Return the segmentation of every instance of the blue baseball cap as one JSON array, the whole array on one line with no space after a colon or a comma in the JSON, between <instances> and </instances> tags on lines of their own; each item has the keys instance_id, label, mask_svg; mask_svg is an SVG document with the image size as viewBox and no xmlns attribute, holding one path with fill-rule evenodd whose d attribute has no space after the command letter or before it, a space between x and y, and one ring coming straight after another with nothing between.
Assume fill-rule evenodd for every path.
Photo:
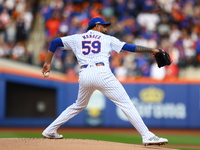
<instances>
[{"instance_id":1,"label":"blue baseball cap","mask_svg":"<svg viewBox=\"0 0 200 150\"><path fill-rule=\"evenodd\" d=\"M107 23L102 19L104 18L98 17L94 18L92 18L88 23L88 29L87 27L88 30L92 29L95 25L104 25L108 26L112 24L111 23Z\"/></svg>"}]
</instances>

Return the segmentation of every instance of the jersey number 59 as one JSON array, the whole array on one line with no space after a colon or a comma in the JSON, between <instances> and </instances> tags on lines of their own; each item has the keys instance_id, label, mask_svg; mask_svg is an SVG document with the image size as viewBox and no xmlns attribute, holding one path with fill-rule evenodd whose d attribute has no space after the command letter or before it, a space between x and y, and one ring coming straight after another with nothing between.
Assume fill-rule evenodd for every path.
<instances>
[{"instance_id":1,"label":"jersey number 59","mask_svg":"<svg viewBox=\"0 0 200 150\"><path fill-rule=\"evenodd\" d=\"M83 49L82 53L85 55L87 55L91 52L95 54L99 53L101 50L101 43L98 41L82 41L82 49Z\"/></svg>"}]
</instances>

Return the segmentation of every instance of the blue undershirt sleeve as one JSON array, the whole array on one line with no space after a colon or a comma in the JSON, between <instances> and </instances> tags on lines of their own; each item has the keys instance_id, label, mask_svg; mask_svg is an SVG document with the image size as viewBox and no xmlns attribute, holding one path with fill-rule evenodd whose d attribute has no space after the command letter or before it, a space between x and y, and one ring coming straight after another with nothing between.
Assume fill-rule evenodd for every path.
<instances>
[{"instance_id":1,"label":"blue undershirt sleeve","mask_svg":"<svg viewBox=\"0 0 200 150\"><path fill-rule=\"evenodd\" d=\"M52 39L49 49L51 52L55 52L58 47L64 47L64 46L61 39L59 38L57 38L53 40Z\"/></svg>"},{"instance_id":2,"label":"blue undershirt sleeve","mask_svg":"<svg viewBox=\"0 0 200 150\"><path fill-rule=\"evenodd\" d=\"M123 44L125 45L122 47L123 50L131 52L135 52L136 46L136 45L125 43L127 44Z\"/></svg>"}]
</instances>

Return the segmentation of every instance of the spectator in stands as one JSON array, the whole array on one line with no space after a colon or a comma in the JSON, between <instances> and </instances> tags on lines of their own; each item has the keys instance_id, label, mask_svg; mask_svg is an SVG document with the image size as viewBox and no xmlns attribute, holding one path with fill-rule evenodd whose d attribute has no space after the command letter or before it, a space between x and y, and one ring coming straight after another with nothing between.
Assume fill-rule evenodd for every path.
<instances>
[{"instance_id":1,"label":"spectator in stands","mask_svg":"<svg viewBox=\"0 0 200 150\"><path fill-rule=\"evenodd\" d=\"M6 8L4 8L1 13L0 16L0 35L1 41L2 39L5 43L7 40L7 36L6 31L7 27L10 22L10 14L9 16L8 12Z\"/></svg>"},{"instance_id":2,"label":"spectator in stands","mask_svg":"<svg viewBox=\"0 0 200 150\"><path fill-rule=\"evenodd\" d=\"M19 42L13 47L12 52L12 59L15 60L24 61L25 59L25 50L26 52L24 45L23 46L22 42Z\"/></svg>"},{"instance_id":3,"label":"spectator in stands","mask_svg":"<svg viewBox=\"0 0 200 150\"><path fill-rule=\"evenodd\" d=\"M45 61L46 55L46 49L44 49L41 51L40 52L38 56L39 61L40 63L41 68L42 67Z\"/></svg>"},{"instance_id":4,"label":"spectator in stands","mask_svg":"<svg viewBox=\"0 0 200 150\"><path fill-rule=\"evenodd\" d=\"M25 21L23 17L21 16L20 15L17 19L16 26L16 42L20 42L24 43L24 47L25 45L25 43L27 39L27 32L25 28Z\"/></svg>"},{"instance_id":5,"label":"spectator in stands","mask_svg":"<svg viewBox=\"0 0 200 150\"><path fill-rule=\"evenodd\" d=\"M163 80L166 76L166 67L164 67L158 68L157 63L154 61L150 68L150 77L157 80Z\"/></svg>"},{"instance_id":6,"label":"spectator in stands","mask_svg":"<svg viewBox=\"0 0 200 150\"><path fill-rule=\"evenodd\" d=\"M53 9L46 0L42 5L39 10L39 12L41 15L43 19L44 23L44 25L47 21L48 20L50 19L54 10Z\"/></svg>"},{"instance_id":7,"label":"spectator in stands","mask_svg":"<svg viewBox=\"0 0 200 150\"><path fill-rule=\"evenodd\" d=\"M59 27L61 19L60 15L61 17L61 15L59 11L54 11L51 18L47 20L45 25L46 29L46 36L48 40L50 40L58 36Z\"/></svg>"},{"instance_id":8,"label":"spectator in stands","mask_svg":"<svg viewBox=\"0 0 200 150\"><path fill-rule=\"evenodd\" d=\"M166 66L166 78L172 78L170 79L175 78L176 79L178 77L179 73L179 69L177 65L173 62L172 62L170 66Z\"/></svg>"},{"instance_id":9,"label":"spectator in stands","mask_svg":"<svg viewBox=\"0 0 200 150\"><path fill-rule=\"evenodd\" d=\"M75 68L75 67L77 63L77 61L72 51L67 51L66 57L65 58L63 62L64 64L64 72L68 74L70 74L70 76L74 75L72 74L77 75L75 72L75 69L74 72L72 72L72 69Z\"/></svg>"},{"instance_id":10,"label":"spectator in stands","mask_svg":"<svg viewBox=\"0 0 200 150\"><path fill-rule=\"evenodd\" d=\"M121 61L119 65L119 66L116 67L114 71L115 76L117 77L119 81L124 81L125 80L127 76L128 70L127 68L123 66L123 62Z\"/></svg>"},{"instance_id":11,"label":"spectator in stands","mask_svg":"<svg viewBox=\"0 0 200 150\"><path fill-rule=\"evenodd\" d=\"M195 44L196 54L196 58L198 66L199 66L200 62L200 33L198 36L198 39Z\"/></svg>"}]
</instances>

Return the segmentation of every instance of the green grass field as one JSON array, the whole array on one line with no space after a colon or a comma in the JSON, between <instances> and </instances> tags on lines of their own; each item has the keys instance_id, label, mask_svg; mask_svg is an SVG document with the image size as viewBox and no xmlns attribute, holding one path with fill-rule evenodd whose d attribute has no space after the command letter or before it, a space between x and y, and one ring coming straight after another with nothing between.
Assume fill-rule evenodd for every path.
<instances>
[{"instance_id":1,"label":"green grass field","mask_svg":"<svg viewBox=\"0 0 200 150\"><path fill-rule=\"evenodd\" d=\"M137 144L141 144L141 137L140 135L128 134L93 134L95 133L89 134L82 133L80 134L64 133L64 138L84 139L88 139L106 141L117 142L124 143ZM166 147L183 150L195 150L200 149L200 135L195 135L197 136L191 135L178 135L180 136L174 135L158 135L167 138L169 141L169 146L166 145L165 147ZM37 133L27 133L9 132L2 132L1 130L0 134L0 138L42 138L41 133L35 132ZM193 148L183 148L186 147L189 145L194 145L197 147ZM173 145L180 145L179 147L175 146L173 148Z\"/></svg>"}]
</instances>

